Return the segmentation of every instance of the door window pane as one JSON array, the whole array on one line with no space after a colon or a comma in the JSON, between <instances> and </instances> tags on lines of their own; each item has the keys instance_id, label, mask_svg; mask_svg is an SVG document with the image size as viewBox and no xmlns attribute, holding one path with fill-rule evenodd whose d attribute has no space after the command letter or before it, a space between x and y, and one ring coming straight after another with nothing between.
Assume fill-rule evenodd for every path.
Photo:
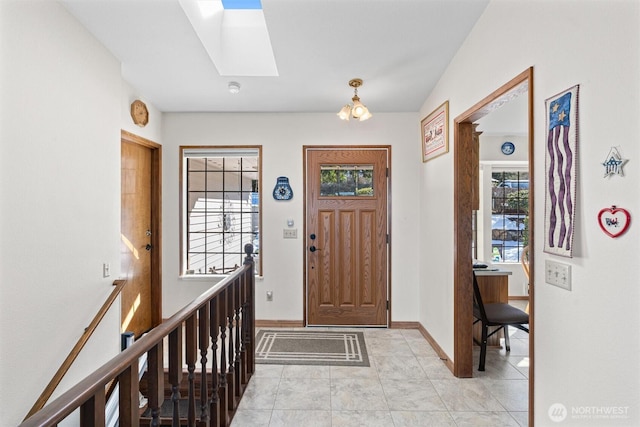
<instances>
[{"instance_id":1,"label":"door window pane","mask_svg":"<svg viewBox=\"0 0 640 427\"><path fill-rule=\"evenodd\" d=\"M320 196L343 197L372 197L374 194L373 179L373 165L322 165L320 172Z\"/></svg>"}]
</instances>

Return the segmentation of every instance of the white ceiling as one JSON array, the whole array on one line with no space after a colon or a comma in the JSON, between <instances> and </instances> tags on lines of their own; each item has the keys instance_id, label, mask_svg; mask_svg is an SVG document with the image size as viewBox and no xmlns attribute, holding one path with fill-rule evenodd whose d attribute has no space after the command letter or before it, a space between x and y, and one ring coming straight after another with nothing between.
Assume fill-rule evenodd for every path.
<instances>
[{"instance_id":1,"label":"white ceiling","mask_svg":"<svg viewBox=\"0 0 640 427\"><path fill-rule=\"evenodd\" d=\"M527 90L516 97L509 100L509 101L487 115L475 121L479 125L476 130L482 131L484 136L527 136L529 131L528 104Z\"/></svg>"},{"instance_id":2,"label":"white ceiling","mask_svg":"<svg viewBox=\"0 0 640 427\"><path fill-rule=\"evenodd\" d=\"M417 112L490 0L261 0L279 75L275 77L220 76L177 0L64 0L63 5L121 61L123 78L149 102L164 112L336 112L353 97L353 89L348 86L348 80L358 77L365 81L358 94L375 116L376 112ZM229 81L238 81L242 87L240 93L233 95L227 89Z\"/></svg>"}]
</instances>

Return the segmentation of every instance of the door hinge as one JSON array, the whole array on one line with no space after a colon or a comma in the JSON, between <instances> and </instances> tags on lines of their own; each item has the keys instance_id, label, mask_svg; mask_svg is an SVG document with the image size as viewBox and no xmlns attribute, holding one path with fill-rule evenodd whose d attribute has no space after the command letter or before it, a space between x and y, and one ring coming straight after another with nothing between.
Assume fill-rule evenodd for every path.
<instances>
[{"instance_id":1,"label":"door hinge","mask_svg":"<svg viewBox=\"0 0 640 427\"><path fill-rule=\"evenodd\" d=\"M390 308L390 302L388 299L386 302L386 309L389 310Z\"/></svg>"},{"instance_id":2,"label":"door hinge","mask_svg":"<svg viewBox=\"0 0 640 427\"><path fill-rule=\"evenodd\" d=\"M388 179L389 175L389 168L386 168L386 176Z\"/></svg>"},{"instance_id":3,"label":"door hinge","mask_svg":"<svg viewBox=\"0 0 640 427\"><path fill-rule=\"evenodd\" d=\"M386 236L386 243L389 244L390 242L390 238L388 233Z\"/></svg>"}]
</instances>

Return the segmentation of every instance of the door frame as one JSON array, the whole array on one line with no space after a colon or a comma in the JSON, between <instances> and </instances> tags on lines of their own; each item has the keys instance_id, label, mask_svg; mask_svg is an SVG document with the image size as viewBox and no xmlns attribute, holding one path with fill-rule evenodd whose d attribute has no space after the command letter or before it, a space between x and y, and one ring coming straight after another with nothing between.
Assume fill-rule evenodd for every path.
<instances>
[{"instance_id":1,"label":"door frame","mask_svg":"<svg viewBox=\"0 0 640 427\"><path fill-rule=\"evenodd\" d=\"M529 233L530 261L529 296L530 318L529 349L529 425L533 425L534 375L534 317L535 313L534 224L534 160L533 93L533 67L530 67L454 119L454 138L456 146L454 152L454 230L454 361L453 369L455 377L473 377L472 334L473 312L472 263L468 261L471 251L472 221L471 217L472 197L472 161L474 157L471 150L474 130L473 122L484 116L509 101L524 84L528 84L528 145L529 165L528 169L530 182L529 199Z\"/></svg>"},{"instance_id":2,"label":"door frame","mask_svg":"<svg viewBox=\"0 0 640 427\"><path fill-rule=\"evenodd\" d=\"M316 149L321 150L337 149L342 150L365 150L367 149L386 150L387 156L387 233L389 237L387 245L387 299L388 303L387 314L387 328L391 328L392 310L392 284L391 280L392 274L392 233L391 226L392 220L391 202L392 190L391 179L392 175L391 170L391 164L392 154L390 145L303 145L302 149L303 167L303 230L304 236L302 249L303 253L303 325L308 327L307 298L308 287L307 282L307 252L308 250L306 237L308 232L307 227L307 207L306 203L307 197L307 151Z\"/></svg>"},{"instance_id":3,"label":"door frame","mask_svg":"<svg viewBox=\"0 0 640 427\"><path fill-rule=\"evenodd\" d=\"M161 269L162 263L162 189L161 185L162 169L162 146L152 141L121 129L121 144L128 143L139 145L150 149L151 153L151 243L153 249L151 252L151 317L152 327L159 326L162 322L162 273Z\"/></svg>"}]
</instances>

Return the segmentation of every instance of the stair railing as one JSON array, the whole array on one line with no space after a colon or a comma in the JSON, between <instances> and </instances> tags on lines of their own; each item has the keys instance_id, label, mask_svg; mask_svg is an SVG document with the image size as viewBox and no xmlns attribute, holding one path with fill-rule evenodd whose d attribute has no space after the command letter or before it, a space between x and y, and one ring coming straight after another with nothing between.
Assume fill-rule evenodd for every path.
<instances>
[{"instance_id":1,"label":"stair railing","mask_svg":"<svg viewBox=\"0 0 640 427\"><path fill-rule=\"evenodd\" d=\"M255 349L255 279L252 244L244 247L246 255L244 265L208 290L161 324L153 329L115 357L22 423L20 427L42 427L55 426L79 408L80 426L105 426L106 387L114 380L119 383L119 425L140 426L138 359L146 353L148 366L146 372L148 408L146 416L150 418L149 425L171 424L176 426L185 421L189 426L229 426L242 396L255 369L254 353ZM186 413L180 414L180 389L184 378L187 382ZM165 344L167 342L168 378L171 391L170 396L164 396ZM165 415L165 397L169 402L170 416ZM199 380L197 385L195 373L199 368Z\"/></svg>"},{"instance_id":2,"label":"stair railing","mask_svg":"<svg viewBox=\"0 0 640 427\"><path fill-rule=\"evenodd\" d=\"M69 369L104 317L126 284L126 280L115 280L113 284L115 287L107 299L83 333L66 358L36 401L31 409L25 418L26 419L44 407L47 402Z\"/></svg>"}]
</instances>

